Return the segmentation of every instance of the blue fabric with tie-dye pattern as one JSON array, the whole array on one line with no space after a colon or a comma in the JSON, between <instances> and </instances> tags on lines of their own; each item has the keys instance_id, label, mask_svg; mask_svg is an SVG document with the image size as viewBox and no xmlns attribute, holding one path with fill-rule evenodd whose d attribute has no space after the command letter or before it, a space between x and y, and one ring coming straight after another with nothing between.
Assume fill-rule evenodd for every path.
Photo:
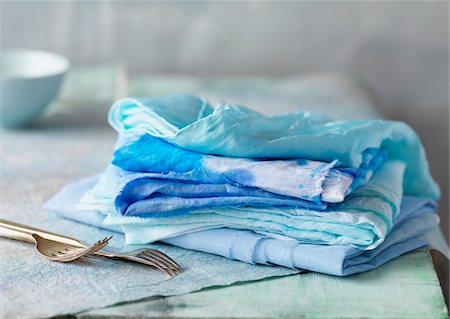
<instances>
[{"instance_id":1,"label":"blue fabric with tie-dye pattern","mask_svg":"<svg viewBox=\"0 0 450 319\"><path fill-rule=\"evenodd\" d=\"M124 208L124 204L146 199L149 208L139 213L146 214L153 212L215 206L248 205L298 206L319 209L326 209L326 202L340 202L353 190L367 181L386 159L386 152L374 149L367 150L360 168L355 169L333 168L339 163L335 161L328 163L303 159L293 160L259 160L218 156L196 153L170 144L161 139L146 134L126 143L115 151L112 163L126 171L120 173L124 178L123 184L130 183L121 190L118 206ZM126 209L120 209L124 215L129 214ZM167 208L160 206L162 200ZM134 215L140 215L135 209ZM127 174L132 171L136 174Z\"/></svg>"}]
</instances>

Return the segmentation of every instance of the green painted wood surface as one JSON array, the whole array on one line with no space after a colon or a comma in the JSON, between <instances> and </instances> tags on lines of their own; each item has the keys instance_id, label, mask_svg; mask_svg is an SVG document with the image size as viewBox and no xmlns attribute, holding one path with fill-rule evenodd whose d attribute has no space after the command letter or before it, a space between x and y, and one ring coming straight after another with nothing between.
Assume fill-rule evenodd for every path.
<instances>
[{"instance_id":1,"label":"green painted wood surface","mask_svg":"<svg viewBox=\"0 0 450 319\"><path fill-rule=\"evenodd\" d=\"M124 317L145 318L448 318L447 310L439 283L430 256L428 252L416 252L401 257L375 270L365 273L343 278L314 273L309 273L235 285L223 288L212 288L189 294L178 296L145 300L92 311L78 315L78 318L120 318Z\"/></svg>"}]
</instances>

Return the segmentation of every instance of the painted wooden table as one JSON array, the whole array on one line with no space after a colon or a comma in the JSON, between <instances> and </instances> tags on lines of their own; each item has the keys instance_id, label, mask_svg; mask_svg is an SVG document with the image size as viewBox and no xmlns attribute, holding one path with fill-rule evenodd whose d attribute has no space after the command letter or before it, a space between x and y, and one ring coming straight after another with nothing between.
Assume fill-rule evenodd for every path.
<instances>
[{"instance_id":1,"label":"painted wooden table","mask_svg":"<svg viewBox=\"0 0 450 319\"><path fill-rule=\"evenodd\" d=\"M437 276L428 252L423 251L409 254L392 261L373 271L343 278L314 273L307 273L298 275L239 284L221 288L211 288L181 296L151 298L135 302L122 304L72 315L78 318L264 318L389 318L447 318L447 310ZM9 158L5 153L6 165L22 165L19 156L24 146L36 146L36 149L47 150L42 156L53 156L52 165L39 167L39 178L46 181L46 188L41 188L30 199L34 206L41 205L43 201L68 181L96 172L107 163L115 140L115 133L106 126L106 108L94 111L80 107L75 110L63 111L38 123L29 129L2 133L2 139L8 146ZM5 174L11 192L23 192L23 185L29 185L16 174ZM100 155L95 162L86 160L86 155L95 149ZM58 153L68 153L71 157L71 165L67 166L67 161L57 159ZM359 115L373 115L373 110L361 109ZM109 90L107 80L104 93L115 92L115 89ZM77 82L84 83L81 77ZM10 209L5 205L4 210ZM37 153L33 156L41 156Z\"/></svg>"},{"instance_id":2,"label":"painted wooden table","mask_svg":"<svg viewBox=\"0 0 450 319\"><path fill-rule=\"evenodd\" d=\"M157 298L110 307L79 314L77 318L234 318L447 318L447 311L438 280L428 252L416 252L401 257L375 270L365 273L343 278L314 273L309 273L234 285L223 288L212 288L189 294L171 297Z\"/></svg>"}]
</instances>

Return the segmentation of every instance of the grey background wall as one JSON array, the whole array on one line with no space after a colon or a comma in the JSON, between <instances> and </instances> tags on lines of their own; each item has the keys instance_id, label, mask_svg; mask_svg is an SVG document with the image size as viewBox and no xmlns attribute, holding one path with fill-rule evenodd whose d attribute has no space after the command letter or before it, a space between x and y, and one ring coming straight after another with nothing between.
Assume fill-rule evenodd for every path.
<instances>
[{"instance_id":1,"label":"grey background wall","mask_svg":"<svg viewBox=\"0 0 450 319\"><path fill-rule=\"evenodd\" d=\"M445 231L448 237L449 117L448 102L449 80L449 63L448 3L435 1L343 2L169 2L122 1L110 2L2 1L0 5L0 47L23 47L54 51L69 57L74 65L123 62L133 73L186 74L205 76L244 75L279 76L324 71L341 71L352 75L370 90L378 105L387 117L405 121L415 128L422 138L428 153L433 175L442 187L443 195L440 211Z\"/></svg>"}]
</instances>

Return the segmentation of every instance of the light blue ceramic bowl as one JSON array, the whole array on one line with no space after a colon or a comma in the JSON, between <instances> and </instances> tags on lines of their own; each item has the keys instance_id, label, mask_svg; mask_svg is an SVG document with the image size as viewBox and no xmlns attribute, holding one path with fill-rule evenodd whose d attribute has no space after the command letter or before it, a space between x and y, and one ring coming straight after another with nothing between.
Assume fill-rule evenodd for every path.
<instances>
[{"instance_id":1,"label":"light blue ceramic bowl","mask_svg":"<svg viewBox=\"0 0 450 319\"><path fill-rule=\"evenodd\" d=\"M69 64L68 60L61 56L46 52L40 51L17 49L0 49L0 126L5 127L16 127L23 126L33 121L52 100L56 97L64 75L69 70Z\"/></svg>"}]
</instances>

